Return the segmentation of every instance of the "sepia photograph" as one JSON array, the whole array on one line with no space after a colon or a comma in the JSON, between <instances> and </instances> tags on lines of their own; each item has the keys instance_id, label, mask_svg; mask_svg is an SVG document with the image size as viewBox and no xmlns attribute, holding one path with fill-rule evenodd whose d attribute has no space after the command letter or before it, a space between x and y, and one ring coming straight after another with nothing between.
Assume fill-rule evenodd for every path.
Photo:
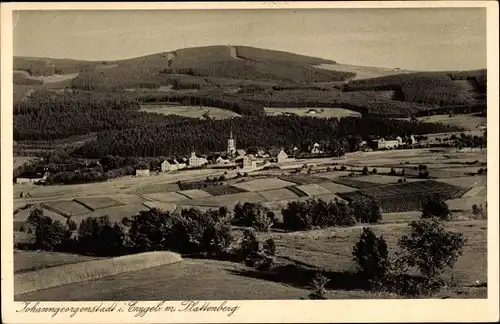
<instances>
[{"instance_id":1,"label":"sepia photograph","mask_svg":"<svg viewBox=\"0 0 500 324\"><path fill-rule=\"evenodd\" d=\"M491 106L490 72L488 46L488 11L484 4L476 7L337 7L226 8L130 9L12 9L11 88L2 87L2 129L6 124L4 110L9 111L12 141L6 157L2 130L2 176L10 184L12 207L1 219L11 223L13 233L1 230L11 240L13 301L20 304L18 312L35 316L46 311L69 317L73 311L41 307L43 302L93 302L94 312L129 312L138 318L157 311L193 313L218 312L226 318L236 314L244 301L397 300L489 299L488 282L495 284L488 271L488 190L498 197L498 188L488 188L488 125L498 138L498 100ZM138 301L161 301L150 308L139 306ZM12 157L12 169L4 171L4 160ZM498 160L489 169L498 178ZM496 137L490 155L499 154ZM489 213L498 218L498 202ZM493 108L497 120L486 122ZM4 107L7 88L12 101ZM183 301L170 307L168 301Z\"/></svg>"}]
</instances>

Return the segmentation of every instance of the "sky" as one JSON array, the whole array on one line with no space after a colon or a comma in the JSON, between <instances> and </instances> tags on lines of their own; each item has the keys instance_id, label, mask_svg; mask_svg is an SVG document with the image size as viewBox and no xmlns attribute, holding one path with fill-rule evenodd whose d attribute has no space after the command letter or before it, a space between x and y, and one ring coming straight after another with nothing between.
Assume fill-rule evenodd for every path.
<instances>
[{"instance_id":1,"label":"sky","mask_svg":"<svg viewBox=\"0 0 500 324\"><path fill-rule=\"evenodd\" d=\"M14 56L65 58L91 60L117 60L190 47L213 45L244 45L291 52L334 60L340 63L417 70L466 70L486 68L486 8L445 8L421 9L408 8L404 9L315 9L199 10L114 11L14 11Z\"/></svg>"}]
</instances>

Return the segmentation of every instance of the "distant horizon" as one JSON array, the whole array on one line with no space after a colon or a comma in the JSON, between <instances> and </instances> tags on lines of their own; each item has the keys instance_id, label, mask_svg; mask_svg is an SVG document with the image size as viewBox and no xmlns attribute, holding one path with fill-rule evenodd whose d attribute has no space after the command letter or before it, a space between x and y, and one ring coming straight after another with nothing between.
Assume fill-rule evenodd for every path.
<instances>
[{"instance_id":1,"label":"distant horizon","mask_svg":"<svg viewBox=\"0 0 500 324\"><path fill-rule=\"evenodd\" d=\"M328 58L326 58L299 53L289 52L284 50L269 48L262 48L248 45L244 44L231 44L231 46L242 46L253 47L262 49L281 52L286 52L294 54L308 56L327 60L331 60L336 62L336 64L357 66L362 67L367 67L389 69L394 69L399 68L403 71L424 72L435 72L458 71L470 71L487 69L487 67L482 68L462 69L431 70L424 70L406 69L395 66L368 65L358 64L352 64L345 62L341 62ZM98 62L116 62L120 61L140 58L162 53L170 53L175 51L180 50L191 48L199 48L217 46L226 46L228 45L217 44L212 45L188 47L175 49L170 51L158 52L143 55L132 57L128 57L120 59L114 60L88 60L76 58L62 57L51 57L21 56L14 56L14 58L37 59L69 60L95 63Z\"/></svg>"},{"instance_id":2,"label":"distant horizon","mask_svg":"<svg viewBox=\"0 0 500 324\"><path fill-rule=\"evenodd\" d=\"M484 8L399 8L393 9L331 9L227 10L176 10L140 11L130 10L100 11L19 11L14 13L14 57L65 59L85 61L118 61L188 48L221 45L248 46L309 56L336 61L340 64L418 71L445 71L486 69L486 12Z\"/></svg>"}]
</instances>

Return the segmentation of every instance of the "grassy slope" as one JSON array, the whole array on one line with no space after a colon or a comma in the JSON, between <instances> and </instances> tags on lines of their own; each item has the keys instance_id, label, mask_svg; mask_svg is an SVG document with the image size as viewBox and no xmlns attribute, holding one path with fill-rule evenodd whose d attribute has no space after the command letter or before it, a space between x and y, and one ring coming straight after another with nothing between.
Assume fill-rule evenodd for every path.
<instances>
[{"instance_id":1,"label":"grassy slope","mask_svg":"<svg viewBox=\"0 0 500 324\"><path fill-rule=\"evenodd\" d=\"M280 277L268 278L240 264L209 260L184 259L181 263L125 273L105 278L57 287L17 296L15 300L123 300L136 299L140 300L237 299L297 299L306 297L309 289L303 278L294 278L291 272ZM356 267L351 258L351 250L362 230L362 225L349 228L341 228L284 234L276 233L259 234L261 240L270 236L276 239L278 258L281 264L287 264L299 274L307 268L311 269L316 268L328 271L332 281L329 287L329 298L399 298L391 294L372 293L357 289L353 283L346 280ZM464 251L452 273L458 281L458 287L440 292L438 296L461 298L485 298L487 289L470 287L478 280L483 283L487 282L486 261L486 220L479 221L461 221L447 223L448 229L463 232L468 241ZM398 238L406 231L406 224L385 224L372 226L375 232L384 236L389 245L390 251L394 252Z\"/></svg>"},{"instance_id":2,"label":"grassy slope","mask_svg":"<svg viewBox=\"0 0 500 324\"><path fill-rule=\"evenodd\" d=\"M89 260L98 259L98 258L65 253L50 252L42 251L19 251L15 253L14 260L14 273L21 272L30 271L67 264L76 263Z\"/></svg>"}]
</instances>

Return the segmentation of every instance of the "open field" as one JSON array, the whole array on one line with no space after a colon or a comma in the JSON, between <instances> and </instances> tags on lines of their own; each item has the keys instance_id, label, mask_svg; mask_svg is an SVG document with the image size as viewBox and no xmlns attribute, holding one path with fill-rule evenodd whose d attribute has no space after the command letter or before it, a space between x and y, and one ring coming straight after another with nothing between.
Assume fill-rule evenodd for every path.
<instances>
[{"instance_id":1,"label":"open field","mask_svg":"<svg viewBox=\"0 0 500 324\"><path fill-rule=\"evenodd\" d=\"M16 274L14 280L14 292L16 295L59 286L110 276L125 272L144 269L169 264L180 262L183 258L178 254L165 251L159 252L149 252L110 258L104 258L66 264L54 267L45 268L35 271L25 272Z\"/></svg>"},{"instance_id":2,"label":"open field","mask_svg":"<svg viewBox=\"0 0 500 324\"><path fill-rule=\"evenodd\" d=\"M232 208L238 202L242 203L249 202L262 202L266 199L257 192L244 192L240 193L226 195L222 196L215 196L207 198L199 199L194 199L186 203L188 204L211 207L217 207L224 206Z\"/></svg>"},{"instance_id":3,"label":"open field","mask_svg":"<svg viewBox=\"0 0 500 324\"><path fill-rule=\"evenodd\" d=\"M486 186L478 186L474 187L465 193L462 197L464 198L469 197L475 197L479 196L482 197L486 197L487 195L487 190Z\"/></svg>"},{"instance_id":4,"label":"open field","mask_svg":"<svg viewBox=\"0 0 500 324\"><path fill-rule=\"evenodd\" d=\"M238 117L240 115L229 110L214 107L196 106L185 106L163 105L141 105L141 111L156 113L167 115L175 115L187 117L191 118L195 118L204 119L204 115L208 113L208 117L215 119L225 119L233 117Z\"/></svg>"},{"instance_id":5,"label":"open field","mask_svg":"<svg viewBox=\"0 0 500 324\"><path fill-rule=\"evenodd\" d=\"M263 239L270 236L274 238L277 244L277 255L283 257L308 264L335 273L355 270L355 266L351 255L352 247L358 240L364 226L354 226L356 227L324 229L306 232L297 232L284 234L274 233L265 233L259 234ZM455 268L452 272L459 282L460 286L473 285L477 279L481 282L487 282L486 263L487 259L486 248L486 230L487 222L483 220L473 220L469 221L446 222L446 228L464 233L468 241L464 249L464 254L459 259ZM370 226L377 235L383 235L389 246L390 254L395 252L397 241L407 230L406 224L382 224Z\"/></svg>"},{"instance_id":6,"label":"open field","mask_svg":"<svg viewBox=\"0 0 500 324\"><path fill-rule=\"evenodd\" d=\"M306 298L310 288L309 283L310 277L315 270L323 270L331 280L327 286L329 299L402 298L393 294L366 292L355 285L358 283L348 280L356 269L351 255L352 247L357 241L362 230L362 225L348 228L332 228L305 232L283 233L259 233L260 241L272 236L277 244L277 254L280 267L276 276L267 276L240 264L221 261L186 259L179 263L123 273L103 278L65 285L15 296L16 301L42 300L127 300L131 299L150 300L209 299L216 300L235 299L293 299ZM454 270L446 272L446 276L454 275L458 282L458 287L445 289L435 297L474 298L486 298L486 288L474 288L476 281L483 283L487 282L486 221L482 220L446 222L447 229L463 232L467 239L463 254L459 259ZM369 225L377 235L383 235L388 243L390 253L395 254L397 241L407 230L406 224Z\"/></svg>"},{"instance_id":7,"label":"open field","mask_svg":"<svg viewBox=\"0 0 500 324\"><path fill-rule=\"evenodd\" d=\"M277 189L258 192L268 201L274 201L278 200L295 199L299 197L296 194L289 190L285 188L281 189Z\"/></svg>"},{"instance_id":8,"label":"open field","mask_svg":"<svg viewBox=\"0 0 500 324\"><path fill-rule=\"evenodd\" d=\"M76 263L91 260L98 259L100 258L79 255L73 254L53 252L41 251L16 251L14 258L14 273L30 271L67 264Z\"/></svg>"},{"instance_id":9,"label":"open field","mask_svg":"<svg viewBox=\"0 0 500 324\"><path fill-rule=\"evenodd\" d=\"M93 211L100 209L118 206L124 204L120 202L115 200L108 197L89 197L85 198L76 198L73 200L81 204L87 208Z\"/></svg>"},{"instance_id":10,"label":"open field","mask_svg":"<svg viewBox=\"0 0 500 324\"><path fill-rule=\"evenodd\" d=\"M179 186L177 184L171 183L165 183L167 184L148 185L137 189L137 194L148 194L152 193L171 192L175 192L180 190Z\"/></svg>"},{"instance_id":11,"label":"open field","mask_svg":"<svg viewBox=\"0 0 500 324\"><path fill-rule=\"evenodd\" d=\"M228 185L225 185L221 186L216 186L204 188L202 190L214 196L218 196L222 195L233 194L242 192L246 192L245 190L232 186Z\"/></svg>"},{"instance_id":12,"label":"open field","mask_svg":"<svg viewBox=\"0 0 500 324\"><path fill-rule=\"evenodd\" d=\"M125 217L129 218L133 216L138 214L142 210L148 210L149 208L142 203L129 203L129 204L97 210L89 213L72 216L71 220L78 224L84 219L91 217L95 217L108 216L113 221L119 222Z\"/></svg>"},{"instance_id":13,"label":"open field","mask_svg":"<svg viewBox=\"0 0 500 324\"><path fill-rule=\"evenodd\" d=\"M244 276L245 271L250 269L242 265L233 263L208 260L201 260L185 259L179 263L120 274L115 276L63 286L17 296L16 301L31 300L63 300L67 301L88 300L137 300L217 300L223 297L234 300L243 299L298 299L302 297L307 297L308 291L301 289Z\"/></svg>"},{"instance_id":14,"label":"open field","mask_svg":"<svg viewBox=\"0 0 500 324\"><path fill-rule=\"evenodd\" d=\"M234 186L251 192L278 189L294 185L294 183L278 179L279 178L265 178L261 179L251 180L250 181L238 183L233 185Z\"/></svg>"},{"instance_id":15,"label":"open field","mask_svg":"<svg viewBox=\"0 0 500 324\"><path fill-rule=\"evenodd\" d=\"M403 70L395 71L394 69L378 67L365 66L361 66L342 64L323 64L315 66L324 69L331 70L356 73L356 76L352 79L364 79L373 78L391 75L406 73L410 73L412 71L401 71Z\"/></svg>"},{"instance_id":16,"label":"open field","mask_svg":"<svg viewBox=\"0 0 500 324\"><path fill-rule=\"evenodd\" d=\"M402 176L377 175L370 175L366 176L363 176L355 178L358 179L362 181L366 181L381 184L394 184L398 183L398 179L402 179ZM409 182L422 181L426 179L406 178L406 181Z\"/></svg>"},{"instance_id":17,"label":"open field","mask_svg":"<svg viewBox=\"0 0 500 324\"><path fill-rule=\"evenodd\" d=\"M448 125L457 126L463 128L467 130L472 130L477 131L477 126L482 125L486 126L486 117L479 117L472 115L459 114L461 115L455 115L451 117L448 115L436 115L416 118L420 121L428 123L440 123Z\"/></svg>"},{"instance_id":18,"label":"open field","mask_svg":"<svg viewBox=\"0 0 500 324\"><path fill-rule=\"evenodd\" d=\"M332 193L352 192L358 190L355 188L346 186L332 182L322 182L317 185L327 190Z\"/></svg>"},{"instance_id":19,"label":"open field","mask_svg":"<svg viewBox=\"0 0 500 324\"><path fill-rule=\"evenodd\" d=\"M357 191L338 194L343 198L350 201L366 201L370 199L374 199L378 201L383 211L389 213L421 210L422 204L426 202L430 196L437 195L441 199L445 200L450 199L456 199L462 196L467 190L459 187L431 180L417 182L397 184L395 185L385 185L381 187L362 189Z\"/></svg>"},{"instance_id":20,"label":"open field","mask_svg":"<svg viewBox=\"0 0 500 324\"><path fill-rule=\"evenodd\" d=\"M196 189L192 189L190 190L183 190L176 192L178 193L185 196L190 199L196 199L209 197L213 196L209 193L204 191L205 190Z\"/></svg>"},{"instance_id":21,"label":"open field","mask_svg":"<svg viewBox=\"0 0 500 324\"><path fill-rule=\"evenodd\" d=\"M155 208L169 212L174 212L177 208L178 207L176 204L170 203L157 202L147 201L149 202L144 202L143 205L151 209Z\"/></svg>"},{"instance_id":22,"label":"open field","mask_svg":"<svg viewBox=\"0 0 500 324\"><path fill-rule=\"evenodd\" d=\"M472 206L475 204L479 206L479 205L483 205L483 208L484 207L487 201L486 197L476 196L474 197L464 197L453 199L445 200L448 205L451 211L465 211L469 213L470 215L472 212Z\"/></svg>"},{"instance_id":23,"label":"open field","mask_svg":"<svg viewBox=\"0 0 500 324\"><path fill-rule=\"evenodd\" d=\"M351 172L349 171L331 171L329 172L323 172L317 175L318 178L321 178L329 180L338 179L336 178L348 176Z\"/></svg>"},{"instance_id":24,"label":"open field","mask_svg":"<svg viewBox=\"0 0 500 324\"><path fill-rule=\"evenodd\" d=\"M296 186L296 188L303 192L308 196L316 196L321 195L328 194L332 193L330 191L322 187L317 184L308 184L306 185L302 185Z\"/></svg>"},{"instance_id":25,"label":"open field","mask_svg":"<svg viewBox=\"0 0 500 324\"><path fill-rule=\"evenodd\" d=\"M172 202L189 199L189 198L176 192L166 192L164 193L156 193L146 194L142 196L146 198L146 199L155 200L163 202Z\"/></svg>"},{"instance_id":26,"label":"open field","mask_svg":"<svg viewBox=\"0 0 500 324\"><path fill-rule=\"evenodd\" d=\"M336 108L308 107L299 107L295 108L283 107L264 107L267 116L274 116L288 114L293 114L299 116L310 116L320 118L331 118L354 117L361 117L361 113L353 111L348 109L342 108Z\"/></svg>"},{"instance_id":27,"label":"open field","mask_svg":"<svg viewBox=\"0 0 500 324\"><path fill-rule=\"evenodd\" d=\"M71 200L72 201L51 201L43 203L43 205L45 208L66 216L71 216L84 214L90 212L91 210L83 205Z\"/></svg>"},{"instance_id":28,"label":"open field","mask_svg":"<svg viewBox=\"0 0 500 324\"><path fill-rule=\"evenodd\" d=\"M477 175L479 176L460 177L456 178L452 178L438 179L438 181L452 185L457 186L468 189L477 186L486 186L487 184L487 176L482 175L482 176Z\"/></svg>"},{"instance_id":29,"label":"open field","mask_svg":"<svg viewBox=\"0 0 500 324\"><path fill-rule=\"evenodd\" d=\"M21 192L28 192L31 197L30 200L44 200L56 197L59 199L64 198L72 199L76 197L97 196L107 196L112 197L117 194L127 194L136 193L138 189L143 190L147 187L152 187L161 186L159 187L175 185L172 182L189 180L204 179L208 176L216 175L219 176L224 172L210 169L203 169L199 170L187 170L175 174L161 173L157 176L143 177L127 176L110 180L105 182L70 185L72 186L64 185L38 186L33 184L14 185L14 198L19 197ZM148 186L143 185L147 181Z\"/></svg>"},{"instance_id":30,"label":"open field","mask_svg":"<svg viewBox=\"0 0 500 324\"><path fill-rule=\"evenodd\" d=\"M343 178L338 178L331 180L335 183L350 187L361 189L364 189L377 187L381 185L380 183L370 182L371 181L358 180L359 177L353 178L345 177Z\"/></svg>"},{"instance_id":31,"label":"open field","mask_svg":"<svg viewBox=\"0 0 500 324\"><path fill-rule=\"evenodd\" d=\"M277 177L280 179L286 181L292 182L296 184L301 185L319 183L324 181L322 178L314 176L306 175L300 175L295 174L291 175L284 175Z\"/></svg>"},{"instance_id":32,"label":"open field","mask_svg":"<svg viewBox=\"0 0 500 324\"><path fill-rule=\"evenodd\" d=\"M195 199L211 197L213 196L207 192L203 190L197 189L191 189L187 190L181 190L177 192L177 193L187 197L187 198L191 199Z\"/></svg>"}]
</instances>

